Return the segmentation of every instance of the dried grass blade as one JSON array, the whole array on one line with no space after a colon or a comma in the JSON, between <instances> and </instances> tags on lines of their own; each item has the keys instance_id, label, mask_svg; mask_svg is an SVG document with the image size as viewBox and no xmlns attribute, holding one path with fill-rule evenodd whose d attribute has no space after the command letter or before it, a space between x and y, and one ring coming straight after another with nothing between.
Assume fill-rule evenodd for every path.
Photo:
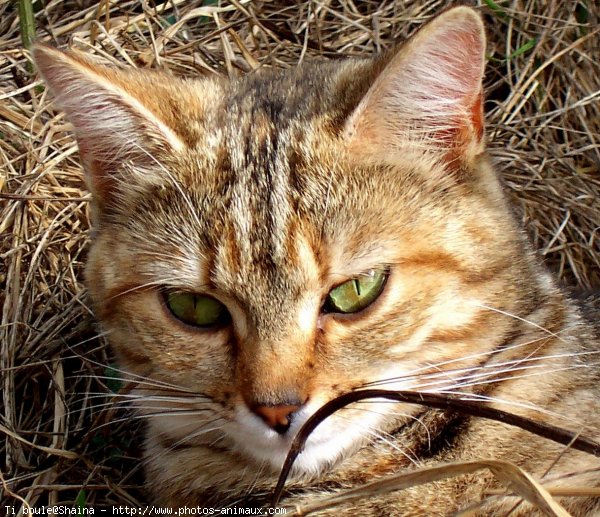
<instances>
[{"instance_id":1,"label":"dried grass blade","mask_svg":"<svg viewBox=\"0 0 600 517\"><path fill-rule=\"evenodd\" d=\"M570 517L569 513L553 499L549 492L527 473L512 463L494 460L484 460L480 461L453 463L421 469L388 477L345 492L339 495L327 497L318 502L296 507L294 515L307 515L316 512L355 502L361 499L391 492L460 475L472 473L484 469L490 470L499 481L548 515L554 517Z\"/></svg>"},{"instance_id":2,"label":"dried grass blade","mask_svg":"<svg viewBox=\"0 0 600 517\"><path fill-rule=\"evenodd\" d=\"M80 456L70 451L38 445L24 438L18 434L12 431L1 424L0 425L0 432L4 433L9 436L13 438L19 442L34 448L45 452L49 454L69 459L76 459Z\"/></svg>"}]
</instances>

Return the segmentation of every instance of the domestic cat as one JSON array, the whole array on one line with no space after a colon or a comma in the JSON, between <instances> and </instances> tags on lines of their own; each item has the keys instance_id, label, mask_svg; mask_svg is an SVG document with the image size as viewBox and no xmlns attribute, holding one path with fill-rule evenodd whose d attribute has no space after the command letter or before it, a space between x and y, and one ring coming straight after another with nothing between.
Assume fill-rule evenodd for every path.
<instances>
[{"instance_id":1,"label":"domestic cat","mask_svg":"<svg viewBox=\"0 0 600 517\"><path fill-rule=\"evenodd\" d=\"M340 394L367 387L455 393L538 420L576 430L597 440L600 420L598 330L546 273L512 214L485 150L482 91L486 37L480 15L468 7L455 7L438 16L398 49L370 58L310 63L289 71L261 70L241 78L180 79L165 73L105 67L77 54L38 45L33 52L38 67L75 130L93 204L94 237L87 266L87 283L95 313L125 370L137 380L138 411L148 416L145 457L149 497L162 506L262 505L273 487L294 435L317 409ZM284 505L295 505L412 468L454 461L489 458L511 461L555 486L598 486L600 460L504 424L416 406L375 401L346 407L318 426L295 463ZM372 497L331 511L335 515L445 515L482 499L496 484L491 474L479 473ZM574 516L600 513L600 500L580 497L559 500ZM515 498L493 498L480 508L481 515L503 515L515 506ZM511 515L534 515L532 506L520 503Z\"/></svg>"}]
</instances>

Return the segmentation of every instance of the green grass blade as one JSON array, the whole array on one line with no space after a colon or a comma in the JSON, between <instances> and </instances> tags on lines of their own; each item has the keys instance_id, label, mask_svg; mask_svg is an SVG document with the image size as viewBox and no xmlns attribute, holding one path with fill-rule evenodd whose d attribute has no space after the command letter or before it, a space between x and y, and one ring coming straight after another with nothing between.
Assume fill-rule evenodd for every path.
<instances>
[{"instance_id":1,"label":"green grass blade","mask_svg":"<svg viewBox=\"0 0 600 517\"><path fill-rule=\"evenodd\" d=\"M24 48L29 48L36 37L35 26L35 22L31 0L19 0L18 7L20 30L22 44Z\"/></svg>"},{"instance_id":2,"label":"green grass blade","mask_svg":"<svg viewBox=\"0 0 600 517\"><path fill-rule=\"evenodd\" d=\"M86 494L85 490L80 490L77 495L76 499L75 500L75 508L78 512L78 514L82 514L83 515L86 508Z\"/></svg>"},{"instance_id":3,"label":"green grass blade","mask_svg":"<svg viewBox=\"0 0 600 517\"><path fill-rule=\"evenodd\" d=\"M513 52L508 57L509 60L519 56L529 51L533 48L534 48L537 43L537 38L533 38L529 40L524 44Z\"/></svg>"},{"instance_id":4,"label":"green grass blade","mask_svg":"<svg viewBox=\"0 0 600 517\"><path fill-rule=\"evenodd\" d=\"M501 18L506 18L507 16L503 8L496 3L492 0L484 0L485 5L492 10L495 14Z\"/></svg>"}]
</instances>

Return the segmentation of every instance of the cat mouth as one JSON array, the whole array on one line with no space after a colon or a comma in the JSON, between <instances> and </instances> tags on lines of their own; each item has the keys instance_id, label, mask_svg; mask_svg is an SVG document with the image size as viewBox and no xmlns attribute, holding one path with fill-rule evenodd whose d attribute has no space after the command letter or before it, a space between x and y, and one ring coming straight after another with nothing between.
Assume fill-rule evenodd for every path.
<instances>
[{"instance_id":1,"label":"cat mouth","mask_svg":"<svg viewBox=\"0 0 600 517\"><path fill-rule=\"evenodd\" d=\"M320 423L310 434L303 445L302 451L297 457L292 468L292 474L301 475L316 475L331 468L366 442L378 437L376 430L381 427L382 421L389 417L390 404L386 402L375 402L368 412L358 410L341 415L334 414ZM315 403L304 407L295 414L289 429L285 433L281 434L266 426L260 419L244 408L238 408L236 415L236 424L228 433L234 444L234 448L252 461L264 465L269 465L275 473L281 469L300 430L312 414L318 410L321 404ZM410 424L410 419L405 419L397 429Z\"/></svg>"}]
</instances>

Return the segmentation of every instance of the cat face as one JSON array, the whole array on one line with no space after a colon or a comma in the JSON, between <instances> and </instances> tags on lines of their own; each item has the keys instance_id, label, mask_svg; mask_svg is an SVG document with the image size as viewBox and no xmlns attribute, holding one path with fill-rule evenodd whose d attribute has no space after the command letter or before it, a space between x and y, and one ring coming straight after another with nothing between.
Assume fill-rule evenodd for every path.
<instances>
[{"instance_id":1,"label":"cat face","mask_svg":"<svg viewBox=\"0 0 600 517\"><path fill-rule=\"evenodd\" d=\"M241 454L248 462L280 467L295 433L322 404L341 394L376 382L393 389L439 390L456 383L456 372L488 361L489 353L505 341L511 322L500 311L512 311L520 301L518 280L527 266L520 250L520 238L483 151L481 101L485 39L480 18L467 8L456 8L435 19L397 52L376 59L314 64L289 72L266 71L228 82L220 79L184 80L158 73L108 69L77 56L42 47L34 51L37 64L73 123L95 205L96 238L90 251L87 280L95 311L125 370L138 377L139 410L151 415L150 428L172 445L207 447ZM297 473L318 473L375 436L395 429L418 416L418 407L375 403L346 409L319 426L295 466ZM351 306L335 300L348 284L356 297L361 285L375 285L367 303Z\"/></svg>"}]
</instances>

